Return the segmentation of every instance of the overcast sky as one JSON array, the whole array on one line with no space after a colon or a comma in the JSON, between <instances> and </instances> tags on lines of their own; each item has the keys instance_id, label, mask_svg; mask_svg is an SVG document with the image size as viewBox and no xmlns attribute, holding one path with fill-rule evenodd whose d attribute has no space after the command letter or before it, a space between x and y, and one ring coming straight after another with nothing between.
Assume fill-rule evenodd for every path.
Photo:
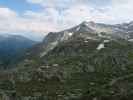
<instances>
[{"instance_id":1,"label":"overcast sky","mask_svg":"<svg viewBox=\"0 0 133 100\"><path fill-rule=\"evenodd\" d=\"M133 19L133 0L0 0L0 33L17 34L24 35L29 37L38 39L44 36L45 35L49 32L54 31L58 31L71 27L80 23L83 21L93 21L103 23L107 23L112 24L125 22L132 21Z\"/></svg>"}]
</instances>

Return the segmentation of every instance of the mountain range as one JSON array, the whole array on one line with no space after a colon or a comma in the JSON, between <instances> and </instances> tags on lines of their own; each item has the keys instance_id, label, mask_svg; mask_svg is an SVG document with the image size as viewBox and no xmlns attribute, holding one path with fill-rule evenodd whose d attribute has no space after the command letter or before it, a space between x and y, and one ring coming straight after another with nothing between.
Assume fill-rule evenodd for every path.
<instances>
[{"instance_id":1,"label":"mountain range","mask_svg":"<svg viewBox=\"0 0 133 100\"><path fill-rule=\"evenodd\" d=\"M48 51L52 49L58 45L58 43L69 40L70 38L81 37L88 39L96 40L98 39L105 38L105 40L108 39L108 40L112 40L123 39L131 42L132 40L133 42L133 22L126 23L120 24L111 25L99 23L96 23L92 21L88 22L85 21L80 24L72 28L59 32L51 32L44 38L43 42L38 45L35 46L35 51L33 50L30 51L35 55L37 52L41 54L36 54L39 56L44 56Z\"/></svg>"},{"instance_id":2,"label":"mountain range","mask_svg":"<svg viewBox=\"0 0 133 100\"><path fill-rule=\"evenodd\" d=\"M24 53L22 59L16 62L12 70L1 71L0 76L0 90L2 98L9 98L9 100L132 100L133 98L133 79L132 81L133 75L133 29L133 22L111 25L101 23L89 22L85 21L78 25L69 29L59 32L50 32L44 39L41 43L34 45Z\"/></svg>"}]
</instances>

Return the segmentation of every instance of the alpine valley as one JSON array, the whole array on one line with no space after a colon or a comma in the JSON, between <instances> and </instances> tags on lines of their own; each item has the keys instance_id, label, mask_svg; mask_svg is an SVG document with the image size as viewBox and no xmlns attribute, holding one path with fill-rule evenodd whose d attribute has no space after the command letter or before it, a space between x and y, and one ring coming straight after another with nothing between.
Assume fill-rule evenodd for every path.
<instances>
[{"instance_id":1,"label":"alpine valley","mask_svg":"<svg viewBox=\"0 0 133 100\"><path fill-rule=\"evenodd\" d=\"M51 32L46 36L42 42L32 46L24 52L20 59L15 60L13 64L14 66L10 68L0 72L0 100L133 100L133 22L111 25L101 23L89 22L85 21L78 25L69 29L59 32ZM0 39L0 43L5 40ZM11 53L11 50L7 51ZM7 66L13 66L10 64Z\"/></svg>"},{"instance_id":2,"label":"alpine valley","mask_svg":"<svg viewBox=\"0 0 133 100\"><path fill-rule=\"evenodd\" d=\"M17 61L18 60L23 56L24 52L26 52L26 49L30 48L38 42L36 42L34 41L22 36L18 35L2 34L0 36L0 70L10 69L10 68L14 67L14 65Z\"/></svg>"}]
</instances>

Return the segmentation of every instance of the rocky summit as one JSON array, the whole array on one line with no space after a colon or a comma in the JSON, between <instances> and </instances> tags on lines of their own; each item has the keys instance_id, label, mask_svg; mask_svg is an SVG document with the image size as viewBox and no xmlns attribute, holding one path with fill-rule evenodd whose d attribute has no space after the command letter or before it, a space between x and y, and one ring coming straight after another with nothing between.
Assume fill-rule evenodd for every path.
<instances>
[{"instance_id":1,"label":"rocky summit","mask_svg":"<svg viewBox=\"0 0 133 100\"><path fill-rule=\"evenodd\" d=\"M100 23L90 22L82 22L81 24L69 29L59 32L51 32L46 36L42 42L28 49L21 60L16 62L16 65L10 70L1 71L0 76L0 100L133 100L133 26L132 22L123 24L109 25Z\"/></svg>"}]
</instances>

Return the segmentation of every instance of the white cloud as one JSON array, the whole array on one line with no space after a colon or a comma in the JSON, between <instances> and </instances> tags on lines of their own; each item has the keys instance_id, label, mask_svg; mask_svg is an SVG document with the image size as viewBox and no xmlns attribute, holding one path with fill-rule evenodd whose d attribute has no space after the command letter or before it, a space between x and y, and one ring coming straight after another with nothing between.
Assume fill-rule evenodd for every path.
<instances>
[{"instance_id":1,"label":"white cloud","mask_svg":"<svg viewBox=\"0 0 133 100\"><path fill-rule=\"evenodd\" d=\"M80 4L84 4L89 3L90 0L25 0L28 2L32 4L39 4L43 7L48 8L56 8L63 9L68 8L72 6Z\"/></svg>"},{"instance_id":2,"label":"white cloud","mask_svg":"<svg viewBox=\"0 0 133 100\"><path fill-rule=\"evenodd\" d=\"M72 24L76 24L84 20L92 20L105 23L120 23L126 21L133 20L133 9L132 4L133 6L133 0L108 0L111 1L108 5L106 1L106 3L107 5L104 4L105 0L93 0L93 3L95 4L92 4L92 0L26 0L30 3L37 3L44 7L52 8L55 9L55 13L56 12L56 8L64 9L62 8L64 7L68 8L62 11L66 16L58 15L61 17L58 17L63 19L64 22L62 23L67 24L71 23ZM103 3L103 6L100 5L98 6L99 1L100 2L104 2ZM96 4L98 5L96 7L92 6L94 5ZM62 18L63 16L65 18ZM69 23L65 23L68 22L70 22Z\"/></svg>"},{"instance_id":3,"label":"white cloud","mask_svg":"<svg viewBox=\"0 0 133 100\"><path fill-rule=\"evenodd\" d=\"M42 37L42 35L46 35L48 32L52 31L56 31L56 27L55 25L50 23L46 17L44 18L42 17L46 15L42 15L39 13L29 12L31 11L26 12L23 16L19 16L17 13L12 10L8 8L0 8L0 33L4 33L19 34L17 33L22 34L28 36L29 33L33 33L35 36L39 36Z\"/></svg>"},{"instance_id":4,"label":"white cloud","mask_svg":"<svg viewBox=\"0 0 133 100\"><path fill-rule=\"evenodd\" d=\"M110 7L110 11L107 13L111 13L109 14L114 18L117 23L118 23L126 21L133 20L133 12L132 14L133 10L133 6L132 8L133 2L133 0L112 0L112 6Z\"/></svg>"}]
</instances>

